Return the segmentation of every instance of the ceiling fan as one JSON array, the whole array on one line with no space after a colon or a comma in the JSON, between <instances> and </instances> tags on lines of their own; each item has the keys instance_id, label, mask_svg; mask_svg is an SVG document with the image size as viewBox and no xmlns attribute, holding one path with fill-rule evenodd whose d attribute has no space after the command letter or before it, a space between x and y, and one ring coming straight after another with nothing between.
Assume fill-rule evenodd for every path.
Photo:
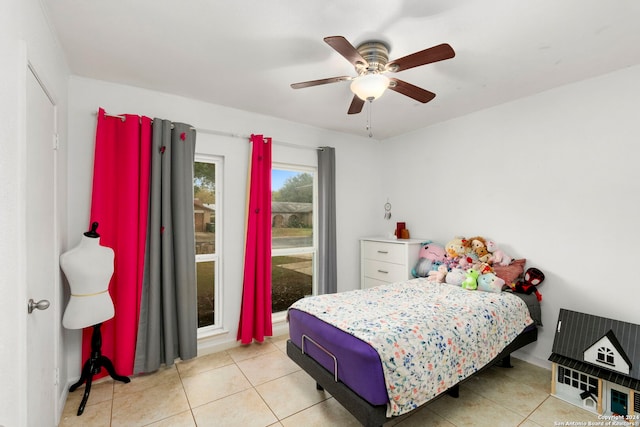
<instances>
[{"instance_id":1,"label":"ceiling fan","mask_svg":"<svg viewBox=\"0 0 640 427\"><path fill-rule=\"evenodd\" d=\"M340 76L291 84L292 89L297 89L345 81L352 81L350 88L355 95L349 107L348 114L356 114L362 111L365 101L372 101L382 95L387 88L423 103L431 101L436 95L431 92L401 80L385 76L387 72L395 73L419 66L452 58L456 55L450 44L441 44L403 57L398 59L389 61L389 47L381 41L368 41L361 44L356 48L342 36L324 37L324 41L345 58L354 66L358 76Z\"/></svg>"}]
</instances>

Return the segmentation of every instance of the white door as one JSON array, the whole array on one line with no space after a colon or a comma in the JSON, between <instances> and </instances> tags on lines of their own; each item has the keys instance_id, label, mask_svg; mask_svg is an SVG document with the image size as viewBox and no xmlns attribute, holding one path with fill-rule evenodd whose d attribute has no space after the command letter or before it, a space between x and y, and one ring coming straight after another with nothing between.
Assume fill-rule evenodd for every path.
<instances>
[{"instance_id":1,"label":"white door","mask_svg":"<svg viewBox=\"0 0 640 427\"><path fill-rule=\"evenodd\" d=\"M27 72L26 159L26 209L25 213L26 241L26 262L27 296L24 307L24 312L27 317L27 420L29 426L54 426L56 422L56 411L57 399L55 371L56 367L57 349L55 345L56 335L59 329L56 325L57 318L56 295L57 256L55 242L56 231L55 210L55 152L53 143L55 134L55 106L30 68ZM40 308L35 308L28 314L28 299L48 302L52 305L45 309L46 302L40 302Z\"/></svg>"}]
</instances>

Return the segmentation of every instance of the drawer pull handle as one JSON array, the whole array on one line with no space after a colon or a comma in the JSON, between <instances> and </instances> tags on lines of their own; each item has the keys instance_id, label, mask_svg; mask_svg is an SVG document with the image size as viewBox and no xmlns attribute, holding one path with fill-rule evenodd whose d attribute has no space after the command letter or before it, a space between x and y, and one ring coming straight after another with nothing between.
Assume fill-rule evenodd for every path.
<instances>
[{"instance_id":1,"label":"drawer pull handle","mask_svg":"<svg viewBox=\"0 0 640 427\"><path fill-rule=\"evenodd\" d=\"M377 271L380 273L386 274L390 273L387 271L378 269Z\"/></svg>"},{"instance_id":2,"label":"drawer pull handle","mask_svg":"<svg viewBox=\"0 0 640 427\"><path fill-rule=\"evenodd\" d=\"M378 250L377 252L381 254L388 254L388 251L386 251Z\"/></svg>"}]
</instances>

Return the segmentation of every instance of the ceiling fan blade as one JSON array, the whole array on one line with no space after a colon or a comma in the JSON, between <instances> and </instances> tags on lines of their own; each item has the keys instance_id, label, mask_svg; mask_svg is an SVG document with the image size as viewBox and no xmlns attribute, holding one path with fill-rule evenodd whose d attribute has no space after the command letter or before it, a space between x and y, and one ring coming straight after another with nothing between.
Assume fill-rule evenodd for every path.
<instances>
[{"instance_id":1,"label":"ceiling fan blade","mask_svg":"<svg viewBox=\"0 0 640 427\"><path fill-rule=\"evenodd\" d=\"M355 47L347 40L341 36L330 36L324 38L324 41L356 67L361 67L359 66L367 67L368 63L361 55Z\"/></svg>"},{"instance_id":2,"label":"ceiling fan blade","mask_svg":"<svg viewBox=\"0 0 640 427\"><path fill-rule=\"evenodd\" d=\"M291 84L292 89L297 89L326 84L339 82L342 81L350 80L354 77L344 76L340 76L338 77L334 77L328 78L297 83Z\"/></svg>"},{"instance_id":3,"label":"ceiling fan blade","mask_svg":"<svg viewBox=\"0 0 640 427\"><path fill-rule=\"evenodd\" d=\"M389 89L409 97L422 103L426 103L430 101L435 98L436 94L401 80L390 78L392 83L388 87Z\"/></svg>"},{"instance_id":4,"label":"ceiling fan blade","mask_svg":"<svg viewBox=\"0 0 640 427\"><path fill-rule=\"evenodd\" d=\"M454 57L455 53L453 49L450 45L445 43L417 52L395 60L391 61L387 64L387 69L393 72L397 72L423 65L449 59Z\"/></svg>"},{"instance_id":5,"label":"ceiling fan blade","mask_svg":"<svg viewBox=\"0 0 640 427\"><path fill-rule=\"evenodd\" d=\"M358 96L354 95L353 99L350 105L348 112L348 114L357 114L361 112L363 108L364 104L365 101L359 98Z\"/></svg>"}]
</instances>

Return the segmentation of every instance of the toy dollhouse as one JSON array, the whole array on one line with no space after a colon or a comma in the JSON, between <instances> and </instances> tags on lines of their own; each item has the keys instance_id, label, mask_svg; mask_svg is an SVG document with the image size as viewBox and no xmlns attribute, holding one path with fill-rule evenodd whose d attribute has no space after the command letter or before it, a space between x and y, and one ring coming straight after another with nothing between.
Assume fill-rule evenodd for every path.
<instances>
[{"instance_id":1,"label":"toy dollhouse","mask_svg":"<svg viewBox=\"0 0 640 427\"><path fill-rule=\"evenodd\" d=\"M562 309L560 311L551 355L549 359L552 363L552 375L551 394L577 406L599 414L626 416L637 416L640 412L640 325L610 319L573 311Z\"/></svg>"}]
</instances>

